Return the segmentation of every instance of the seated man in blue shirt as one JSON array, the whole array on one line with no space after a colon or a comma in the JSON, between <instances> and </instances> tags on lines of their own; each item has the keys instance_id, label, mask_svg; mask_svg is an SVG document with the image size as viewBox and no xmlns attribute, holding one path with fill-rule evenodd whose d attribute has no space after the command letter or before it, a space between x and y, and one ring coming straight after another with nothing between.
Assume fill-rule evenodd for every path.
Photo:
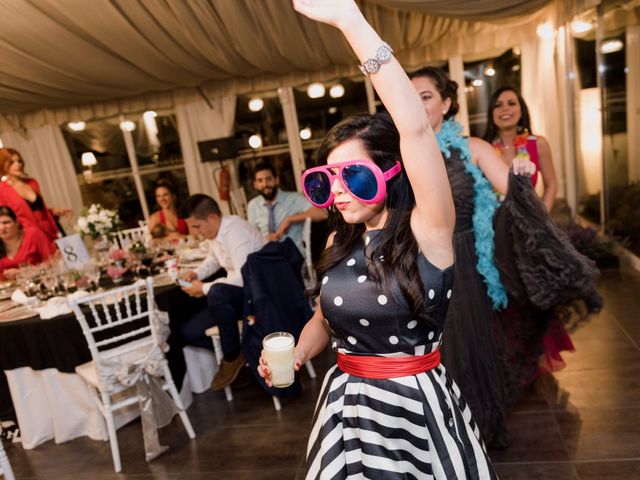
<instances>
[{"instance_id":1,"label":"seated man in blue shirt","mask_svg":"<svg viewBox=\"0 0 640 480\"><path fill-rule=\"evenodd\" d=\"M304 257L303 236L303 222L309 217L313 221L322 221L327 219L328 215L326 209L320 209L313 207L301 193L284 191L279 189L279 179L273 165L261 161L253 170L253 186L260 194L248 203L248 221L258 229L271 241L278 241L286 237L291 238Z\"/></svg>"},{"instance_id":2,"label":"seated man in blue shirt","mask_svg":"<svg viewBox=\"0 0 640 480\"><path fill-rule=\"evenodd\" d=\"M211 341L206 336L205 331L214 325L218 325L224 358L217 374L213 381L212 388L218 390L230 385L236 378L245 362L241 349L240 337L237 322L242 318L244 305L243 282L241 271L249 255L259 250L265 243L264 237L244 219L233 215L222 215L218 205L211 197L203 194L196 194L188 198L181 208L181 217L185 219L191 233L207 240L208 255L195 270L184 272L180 281L183 291L192 297L199 298L206 297L207 306L182 325L180 332L183 344L212 349ZM202 282L221 268L226 271L226 276L218 278L211 282Z\"/></svg>"}]
</instances>

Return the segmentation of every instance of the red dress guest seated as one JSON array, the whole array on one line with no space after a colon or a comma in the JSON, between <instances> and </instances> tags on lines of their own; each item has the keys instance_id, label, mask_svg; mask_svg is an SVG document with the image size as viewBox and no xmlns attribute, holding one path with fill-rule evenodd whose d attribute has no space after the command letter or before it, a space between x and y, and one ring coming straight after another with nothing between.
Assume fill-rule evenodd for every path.
<instances>
[{"instance_id":1,"label":"red dress guest seated","mask_svg":"<svg viewBox=\"0 0 640 480\"><path fill-rule=\"evenodd\" d=\"M21 264L38 264L48 259L55 251L55 246L40 229L33 226L22 227L17 221L15 213L8 207L0 205L0 279L16 279Z\"/></svg>"},{"instance_id":2,"label":"red dress guest seated","mask_svg":"<svg viewBox=\"0 0 640 480\"><path fill-rule=\"evenodd\" d=\"M178 217L177 210L177 197L173 183L165 179L159 179L155 188L155 195L156 201L160 209L153 213L149 219L149 230L154 238L180 238L189 234L188 227L184 219Z\"/></svg>"},{"instance_id":3,"label":"red dress guest seated","mask_svg":"<svg viewBox=\"0 0 640 480\"><path fill-rule=\"evenodd\" d=\"M0 204L10 207L15 213L20 224L24 226L34 226L43 231L50 240L58 238L59 230L54 217L69 214L71 210L58 209L50 210L45 203L38 183L35 179L27 177L24 171L24 161L18 152L11 148L1 148L0 153L0 167L2 171L2 181L0 181Z\"/></svg>"}]
</instances>

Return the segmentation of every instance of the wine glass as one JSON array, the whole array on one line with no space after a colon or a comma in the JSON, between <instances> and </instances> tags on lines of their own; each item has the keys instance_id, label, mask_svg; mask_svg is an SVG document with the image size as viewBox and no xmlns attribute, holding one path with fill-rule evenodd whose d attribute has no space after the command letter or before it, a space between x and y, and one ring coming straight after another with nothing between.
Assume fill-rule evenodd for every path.
<instances>
[{"instance_id":1,"label":"wine glass","mask_svg":"<svg viewBox=\"0 0 640 480\"><path fill-rule=\"evenodd\" d=\"M87 263L83 269L84 274L88 277L90 284L90 288L97 291L100 290L99 281L100 283L101 272L99 266L93 263Z\"/></svg>"}]
</instances>

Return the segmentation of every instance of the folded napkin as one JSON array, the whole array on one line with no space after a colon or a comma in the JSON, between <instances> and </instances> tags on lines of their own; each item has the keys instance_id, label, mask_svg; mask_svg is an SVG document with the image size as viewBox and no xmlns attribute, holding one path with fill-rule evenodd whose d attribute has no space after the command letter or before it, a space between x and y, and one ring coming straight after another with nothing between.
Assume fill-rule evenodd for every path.
<instances>
[{"instance_id":1,"label":"folded napkin","mask_svg":"<svg viewBox=\"0 0 640 480\"><path fill-rule=\"evenodd\" d=\"M66 297L56 296L47 300L44 306L34 309L42 319L48 319L71 313L71 309L68 302L69 299L83 297L89 295L88 291L79 290Z\"/></svg>"},{"instance_id":2,"label":"folded napkin","mask_svg":"<svg viewBox=\"0 0 640 480\"><path fill-rule=\"evenodd\" d=\"M16 289L11 296L11 300L16 303L23 305L29 305L33 304L37 302L37 298L28 296L23 292L19 289Z\"/></svg>"}]
</instances>

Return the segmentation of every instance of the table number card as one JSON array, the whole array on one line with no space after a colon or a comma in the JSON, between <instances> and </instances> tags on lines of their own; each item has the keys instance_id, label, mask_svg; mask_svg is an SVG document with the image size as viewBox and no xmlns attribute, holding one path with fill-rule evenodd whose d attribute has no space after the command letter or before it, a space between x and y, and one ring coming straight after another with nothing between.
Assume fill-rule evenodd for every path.
<instances>
[{"instance_id":1,"label":"table number card","mask_svg":"<svg viewBox=\"0 0 640 480\"><path fill-rule=\"evenodd\" d=\"M81 269L86 263L90 262L91 259L79 234L74 234L55 240L55 241L61 253L66 265L70 269Z\"/></svg>"}]
</instances>

